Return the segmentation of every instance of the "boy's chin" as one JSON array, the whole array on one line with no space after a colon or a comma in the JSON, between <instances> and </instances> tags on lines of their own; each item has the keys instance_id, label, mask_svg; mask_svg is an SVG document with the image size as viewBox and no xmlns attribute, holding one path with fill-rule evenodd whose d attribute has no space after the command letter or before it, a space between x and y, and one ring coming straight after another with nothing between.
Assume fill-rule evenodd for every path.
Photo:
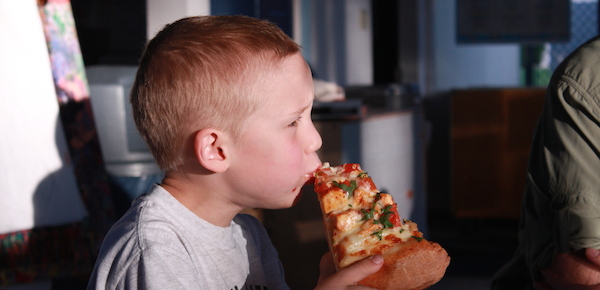
<instances>
[{"instance_id":1,"label":"boy's chin","mask_svg":"<svg viewBox=\"0 0 600 290\"><path fill-rule=\"evenodd\" d=\"M313 189L314 187L314 180L308 182L301 187L297 189L298 192L291 206L289 207L292 207L298 204L304 193L313 194L317 195L316 194Z\"/></svg>"},{"instance_id":2,"label":"boy's chin","mask_svg":"<svg viewBox=\"0 0 600 290\"><path fill-rule=\"evenodd\" d=\"M299 190L299 191L292 204L290 207L292 207L299 203L300 200L303 194L303 190Z\"/></svg>"},{"instance_id":3,"label":"boy's chin","mask_svg":"<svg viewBox=\"0 0 600 290\"><path fill-rule=\"evenodd\" d=\"M293 196L289 196L289 199L287 198L276 203L272 203L267 205L266 204L261 208L274 210L279 209L287 209L292 207L299 203L305 189L303 187L299 187L301 188L294 189L292 193L289 194L291 195L295 193L297 195Z\"/></svg>"}]
</instances>

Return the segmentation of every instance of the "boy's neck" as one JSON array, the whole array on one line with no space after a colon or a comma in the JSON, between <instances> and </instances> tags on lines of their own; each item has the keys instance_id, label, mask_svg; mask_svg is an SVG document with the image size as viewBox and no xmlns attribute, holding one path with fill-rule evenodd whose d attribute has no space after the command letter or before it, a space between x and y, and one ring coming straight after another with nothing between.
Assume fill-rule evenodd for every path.
<instances>
[{"instance_id":1,"label":"boy's neck","mask_svg":"<svg viewBox=\"0 0 600 290\"><path fill-rule=\"evenodd\" d=\"M232 204L215 193L205 189L200 182L193 182L188 178L184 178L167 173L162 182L161 186L183 205L199 217L212 224L222 227L228 227L233 219L242 209Z\"/></svg>"}]
</instances>

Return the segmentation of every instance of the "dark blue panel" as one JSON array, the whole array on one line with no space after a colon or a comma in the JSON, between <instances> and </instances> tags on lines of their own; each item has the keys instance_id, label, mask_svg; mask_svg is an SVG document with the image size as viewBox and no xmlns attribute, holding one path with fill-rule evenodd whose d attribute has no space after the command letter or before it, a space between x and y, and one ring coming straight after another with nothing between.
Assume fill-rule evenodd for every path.
<instances>
[{"instance_id":1,"label":"dark blue panel","mask_svg":"<svg viewBox=\"0 0 600 290\"><path fill-rule=\"evenodd\" d=\"M256 4L261 1L255 0L211 0L211 15L244 15L253 17L257 17Z\"/></svg>"},{"instance_id":2,"label":"dark blue panel","mask_svg":"<svg viewBox=\"0 0 600 290\"><path fill-rule=\"evenodd\" d=\"M293 28L292 13L292 0L211 0L211 15L244 15L268 20L274 23L282 29L287 34L292 37Z\"/></svg>"}]
</instances>

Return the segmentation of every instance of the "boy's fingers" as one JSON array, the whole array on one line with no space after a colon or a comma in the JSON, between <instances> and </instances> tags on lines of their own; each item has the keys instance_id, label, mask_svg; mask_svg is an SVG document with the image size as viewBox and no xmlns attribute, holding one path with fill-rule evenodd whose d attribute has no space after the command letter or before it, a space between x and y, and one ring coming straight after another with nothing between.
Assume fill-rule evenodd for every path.
<instances>
[{"instance_id":1,"label":"boy's fingers","mask_svg":"<svg viewBox=\"0 0 600 290\"><path fill-rule=\"evenodd\" d=\"M363 286L357 285L358 282L378 271L383 265L383 258L380 254L375 256L362 260L328 277L324 278L322 272L321 278L325 279L319 279L319 283L315 289L337 290L346 289L373 289ZM324 264L325 259L332 257L325 255L322 260L321 269L326 268Z\"/></svg>"},{"instance_id":2,"label":"boy's fingers","mask_svg":"<svg viewBox=\"0 0 600 290\"><path fill-rule=\"evenodd\" d=\"M380 255L375 255L375 256L365 259L354 264L353 265L338 272L338 275L341 275L340 280L347 281L351 284L354 284L375 273L382 267L383 263L383 257Z\"/></svg>"},{"instance_id":3,"label":"boy's fingers","mask_svg":"<svg viewBox=\"0 0 600 290\"><path fill-rule=\"evenodd\" d=\"M335 265L334 265L331 253L327 252L321 259L320 264L320 276L319 280L321 280L326 278L336 273Z\"/></svg>"}]
</instances>

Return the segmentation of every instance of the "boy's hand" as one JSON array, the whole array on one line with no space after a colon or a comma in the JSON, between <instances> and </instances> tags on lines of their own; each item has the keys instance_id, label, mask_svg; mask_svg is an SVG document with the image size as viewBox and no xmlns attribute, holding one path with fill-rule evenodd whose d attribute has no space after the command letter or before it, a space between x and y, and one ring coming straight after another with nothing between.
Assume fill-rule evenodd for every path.
<instances>
[{"instance_id":1,"label":"boy's hand","mask_svg":"<svg viewBox=\"0 0 600 290\"><path fill-rule=\"evenodd\" d=\"M327 252L322 258L320 264L320 275L317 287L314 289L333 289L374 289L368 287L356 285L358 282L376 272L383 266L383 257L377 255L358 262L336 273L331 254Z\"/></svg>"},{"instance_id":2,"label":"boy's hand","mask_svg":"<svg viewBox=\"0 0 600 290\"><path fill-rule=\"evenodd\" d=\"M595 249L587 248L584 253L579 252L558 254L552 266L541 271L545 280L534 283L534 288L539 290L544 289L596 289L600 290L600 251Z\"/></svg>"}]
</instances>

